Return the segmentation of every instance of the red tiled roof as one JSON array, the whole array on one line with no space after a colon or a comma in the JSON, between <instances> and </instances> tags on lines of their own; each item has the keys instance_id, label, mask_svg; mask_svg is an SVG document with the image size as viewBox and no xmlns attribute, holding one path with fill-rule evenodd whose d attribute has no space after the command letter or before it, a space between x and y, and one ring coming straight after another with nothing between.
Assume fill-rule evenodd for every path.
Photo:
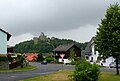
<instances>
[{"instance_id":1,"label":"red tiled roof","mask_svg":"<svg viewBox=\"0 0 120 81\"><path fill-rule=\"evenodd\" d=\"M30 61L34 61L38 56L38 54L36 53L28 53L24 55L26 56L26 60Z\"/></svg>"},{"instance_id":2,"label":"red tiled roof","mask_svg":"<svg viewBox=\"0 0 120 81\"><path fill-rule=\"evenodd\" d=\"M7 54L0 54L0 56L5 57L7 57Z\"/></svg>"}]
</instances>

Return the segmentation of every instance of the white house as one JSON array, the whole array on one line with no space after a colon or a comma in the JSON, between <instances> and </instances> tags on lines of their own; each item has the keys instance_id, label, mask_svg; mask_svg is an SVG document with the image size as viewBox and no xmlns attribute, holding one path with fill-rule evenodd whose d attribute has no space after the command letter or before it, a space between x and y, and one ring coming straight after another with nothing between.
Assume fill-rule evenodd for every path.
<instances>
[{"instance_id":1,"label":"white house","mask_svg":"<svg viewBox=\"0 0 120 81\"><path fill-rule=\"evenodd\" d=\"M112 57L110 57L105 60L98 60L99 52L95 50L95 46L94 41L95 37L93 37L88 43L88 44L85 49L84 51L86 60L90 62L91 64L95 62L96 63L100 65L106 66L110 66L109 65L112 61L113 63L115 59Z\"/></svg>"},{"instance_id":2,"label":"white house","mask_svg":"<svg viewBox=\"0 0 120 81\"><path fill-rule=\"evenodd\" d=\"M0 28L0 54L7 54L7 40L8 42L11 36L9 33Z\"/></svg>"}]
</instances>

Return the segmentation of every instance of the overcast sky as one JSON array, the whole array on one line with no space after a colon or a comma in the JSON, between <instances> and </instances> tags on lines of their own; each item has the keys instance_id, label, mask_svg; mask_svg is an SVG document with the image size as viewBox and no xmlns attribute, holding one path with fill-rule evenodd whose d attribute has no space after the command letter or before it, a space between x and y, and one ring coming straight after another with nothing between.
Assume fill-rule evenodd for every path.
<instances>
[{"instance_id":1,"label":"overcast sky","mask_svg":"<svg viewBox=\"0 0 120 81\"><path fill-rule=\"evenodd\" d=\"M13 35L8 43L10 45L15 45L15 44L23 41L32 39L35 35L35 37L40 35L41 32L43 32L50 37L54 36L55 37L61 38L72 39L78 42L85 42L90 40L96 34L96 30L101 19L104 18L104 17L106 10L110 4L113 4L117 2L120 4L120 0L0 0L0 27L8 32Z\"/></svg>"}]
</instances>

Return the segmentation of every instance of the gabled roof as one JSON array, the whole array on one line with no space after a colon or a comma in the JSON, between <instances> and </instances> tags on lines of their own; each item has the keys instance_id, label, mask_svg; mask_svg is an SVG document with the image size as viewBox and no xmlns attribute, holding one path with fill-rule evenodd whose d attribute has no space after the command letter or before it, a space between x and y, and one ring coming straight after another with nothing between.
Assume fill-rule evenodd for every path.
<instances>
[{"instance_id":1,"label":"gabled roof","mask_svg":"<svg viewBox=\"0 0 120 81\"><path fill-rule=\"evenodd\" d=\"M9 41L9 40L11 36L12 35L2 29L0 27L0 31L4 32L3 33L7 34L7 41Z\"/></svg>"},{"instance_id":2,"label":"gabled roof","mask_svg":"<svg viewBox=\"0 0 120 81\"><path fill-rule=\"evenodd\" d=\"M95 38L96 37L92 37L92 38L88 43L84 51L85 55L91 55L92 51L92 47L91 47Z\"/></svg>"},{"instance_id":3,"label":"gabled roof","mask_svg":"<svg viewBox=\"0 0 120 81\"><path fill-rule=\"evenodd\" d=\"M68 45L60 45L53 50L54 51L60 51L65 52L69 50L69 49L75 45L76 44L72 44Z\"/></svg>"}]
</instances>

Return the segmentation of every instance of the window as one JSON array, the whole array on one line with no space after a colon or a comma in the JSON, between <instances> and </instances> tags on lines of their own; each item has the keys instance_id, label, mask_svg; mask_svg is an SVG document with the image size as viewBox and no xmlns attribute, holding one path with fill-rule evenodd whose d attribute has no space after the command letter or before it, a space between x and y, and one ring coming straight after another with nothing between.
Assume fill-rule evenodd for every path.
<instances>
[{"instance_id":1,"label":"window","mask_svg":"<svg viewBox=\"0 0 120 81\"><path fill-rule=\"evenodd\" d=\"M89 60L89 56L86 56L86 60Z\"/></svg>"}]
</instances>

